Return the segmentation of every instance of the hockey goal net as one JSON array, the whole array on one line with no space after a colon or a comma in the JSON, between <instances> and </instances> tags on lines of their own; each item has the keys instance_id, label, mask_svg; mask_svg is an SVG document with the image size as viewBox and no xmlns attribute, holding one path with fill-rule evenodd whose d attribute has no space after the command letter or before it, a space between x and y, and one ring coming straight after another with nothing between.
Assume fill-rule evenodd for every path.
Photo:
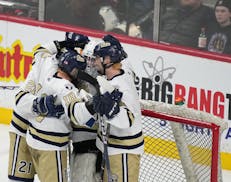
<instances>
[{"instance_id":1,"label":"hockey goal net","mask_svg":"<svg viewBox=\"0 0 231 182\"><path fill-rule=\"evenodd\" d=\"M210 114L198 111L181 106L173 105L152 101L147 101L141 100L143 130L145 138L145 151L141 158L140 174L139 179L140 182L215 182L222 181L221 177L219 149L220 139L221 134L228 124L221 119Z\"/></svg>"}]
</instances>

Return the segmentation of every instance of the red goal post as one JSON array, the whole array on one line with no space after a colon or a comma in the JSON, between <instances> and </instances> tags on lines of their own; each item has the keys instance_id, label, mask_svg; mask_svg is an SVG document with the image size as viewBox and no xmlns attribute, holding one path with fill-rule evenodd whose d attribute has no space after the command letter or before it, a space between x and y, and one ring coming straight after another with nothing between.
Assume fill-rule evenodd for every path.
<instances>
[{"instance_id":1,"label":"red goal post","mask_svg":"<svg viewBox=\"0 0 231 182\"><path fill-rule=\"evenodd\" d=\"M167 104L153 101L141 100L142 116L143 130L145 138L145 151L141 158L140 173L139 182L146 182L151 181L158 182L173 181L200 182L215 182L222 181L220 159L220 137L222 133L227 127L227 123L221 119L210 114L181 106Z\"/></svg>"}]
</instances>

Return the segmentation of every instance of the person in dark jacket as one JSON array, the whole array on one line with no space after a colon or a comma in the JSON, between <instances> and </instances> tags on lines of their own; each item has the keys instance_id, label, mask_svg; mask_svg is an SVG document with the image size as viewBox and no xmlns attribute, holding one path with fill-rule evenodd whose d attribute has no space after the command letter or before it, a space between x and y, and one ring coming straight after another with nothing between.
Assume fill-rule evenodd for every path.
<instances>
[{"instance_id":1,"label":"person in dark jacket","mask_svg":"<svg viewBox=\"0 0 231 182\"><path fill-rule=\"evenodd\" d=\"M198 43L198 37L200 34L202 28L206 28L208 23L214 19L214 14L212 9L202 4L202 0L178 0L178 2L176 7L168 8L164 14L161 18L160 31L160 42L171 43L169 44L174 44L196 48Z\"/></svg>"},{"instance_id":2,"label":"person in dark jacket","mask_svg":"<svg viewBox=\"0 0 231 182\"><path fill-rule=\"evenodd\" d=\"M208 38L208 42L207 47L208 51L214 52L218 53L231 54L231 1L229 0L218 0L215 6L215 10L216 22L214 22L210 24L207 32Z\"/></svg>"},{"instance_id":3,"label":"person in dark jacket","mask_svg":"<svg viewBox=\"0 0 231 182\"><path fill-rule=\"evenodd\" d=\"M143 38L152 40L154 38L152 37L153 31L153 17L154 1L152 0L117 0L117 5L115 8L117 11L118 16L120 20L126 20L127 23L131 25L132 24L137 25L135 26L140 26L143 36L142 35Z\"/></svg>"},{"instance_id":4,"label":"person in dark jacket","mask_svg":"<svg viewBox=\"0 0 231 182\"><path fill-rule=\"evenodd\" d=\"M85 1L81 0L51 0L47 2L46 11L46 15L45 17L46 21L56 22L73 25L88 28L100 30L103 30L103 23L99 14L99 10L101 6L102 6L106 4L107 6L108 2L104 0L89 0Z\"/></svg>"}]
</instances>

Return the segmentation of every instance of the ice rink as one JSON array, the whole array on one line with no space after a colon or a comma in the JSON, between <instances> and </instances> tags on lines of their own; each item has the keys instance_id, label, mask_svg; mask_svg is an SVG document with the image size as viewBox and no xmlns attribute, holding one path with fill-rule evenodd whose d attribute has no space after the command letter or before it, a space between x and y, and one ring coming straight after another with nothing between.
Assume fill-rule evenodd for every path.
<instances>
[{"instance_id":1,"label":"ice rink","mask_svg":"<svg viewBox=\"0 0 231 182\"><path fill-rule=\"evenodd\" d=\"M1 145L0 150L0 159L1 163L0 166L0 182L7 182L8 180L7 175L8 157L9 139L8 134L9 126L7 125L0 124L0 141ZM229 171L223 170L223 182L231 182L231 171ZM39 180L37 179L35 179L35 182L39 182Z\"/></svg>"}]
</instances>

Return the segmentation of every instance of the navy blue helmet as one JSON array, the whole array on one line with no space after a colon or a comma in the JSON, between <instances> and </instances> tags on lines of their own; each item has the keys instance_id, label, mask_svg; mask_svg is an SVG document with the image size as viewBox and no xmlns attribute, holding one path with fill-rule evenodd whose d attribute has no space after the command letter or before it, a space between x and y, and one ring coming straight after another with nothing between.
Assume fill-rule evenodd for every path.
<instances>
[{"instance_id":1,"label":"navy blue helmet","mask_svg":"<svg viewBox=\"0 0 231 182\"><path fill-rule=\"evenodd\" d=\"M94 56L104 57L109 56L111 60L112 63L117 63L122 61L123 55L122 51L115 45L113 45L109 42L102 42L97 45L96 46L94 50Z\"/></svg>"},{"instance_id":2,"label":"navy blue helmet","mask_svg":"<svg viewBox=\"0 0 231 182\"><path fill-rule=\"evenodd\" d=\"M103 39L105 42L110 42L112 46L113 45L115 45L120 51L121 49L122 55L121 60L122 60L128 57L127 53L125 52L123 48L118 39L113 36L109 34L108 34L104 36Z\"/></svg>"},{"instance_id":3,"label":"navy blue helmet","mask_svg":"<svg viewBox=\"0 0 231 182\"><path fill-rule=\"evenodd\" d=\"M58 57L59 63L59 68L66 73L73 79L76 79L78 74L78 70L85 70L85 69L87 65L86 61L77 51L69 49L70 50L66 50Z\"/></svg>"}]
</instances>

